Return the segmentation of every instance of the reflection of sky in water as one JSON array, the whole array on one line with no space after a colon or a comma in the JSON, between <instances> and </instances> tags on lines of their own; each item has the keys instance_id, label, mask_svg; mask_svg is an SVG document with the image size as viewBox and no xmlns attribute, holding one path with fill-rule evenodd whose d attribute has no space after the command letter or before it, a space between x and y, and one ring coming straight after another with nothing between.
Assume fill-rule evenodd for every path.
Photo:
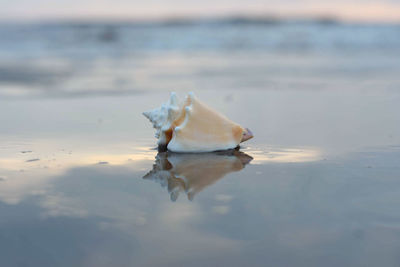
<instances>
[{"instance_id":1,"label":"reflection of sky in water","mask_svg":"<svg viewBox=\"0 0 400 267\"><path fill-rule=\"evenodd\" d=\"M244 266L264 266L265 262L281 266L293 265L302 266L335 266L347 263L358 266L373 262L393 266L397 263L397 256L400 218L397 211L400 200L398 196L399 150L394 148L390 150L358 153L326 161L258 164L250 165L238 172L232 172L197 194L192 203L181 197L175 202L170 201L164 188L141 178L147 170L141 171L143 166L151 167L151 162L133 162L120 165L102 165L96 164L70 168L61 174L52 177L40 187L41 191L26 196L15 203L1 202L0 207L2 218L0 222L2 238L0 244L3 253L12 256L1 259L3 265L28 262L34 266L39 264L69 266L107 266L112 263L121 266L163 266L172 264L195 266L223 265ZM24 257L17 257L16 252L22 253Z\"/></svg>"},{"instance_id":2,"label":"reflection of sky in water","mask_svg":"<svg viewBox=\"0 0 400 267\"><path fill-rule=\"evenodd\" d=\"M200 157L196 155L167 157L171 168L165 168L168 174L187 182L175 202L170 201L167 188L142 178L158 164L152 128L139 112L165 100L166 94L150 94L121 98L113 98L0 101L0 118L3 126L0 130L0 248L2 266L200 266L366 266L397 266L400 246L399 187L399 140L398 93L389 91L379 93L342 92L259 92L248 91L231 93L200 92L202 99L253 130L256 137L243 145L242 152L253 158L247 165L233 155ZM207 176L207 165L217 164L222 171L217 175ZM194 201L187 201L186 193L195 192ZM204 174L210 180L200 180L198 173ZM189 166L197 166L193 177Z\"/></svg>"},{"instance_id":3,"label":"reflection of sky in water","mask_svg":"<svg viewBox=\"0 0 400 267\"><path fill-rule=\"evenodd\" d=\"M96 144L84 143L68 143L67 149L60 145L61 141L48 141L40 140L35 142L25 143L5 143L1 150L0 159L2 186L0 190L0 199L13 204L28 195L40 192L40 187L54 176L62 174L72 168L79 166L110 165L115 166L128 166L132 164L134 170L147 171L158 152L152 147L141 147L139 143L136 147L133 143L127 144L120 144L116 142L109 145L102 145L100 149ZM196 168L195 173L188 175L193 176L204 175L202 171L207 170L210 177L208 183L213 183L227 174L234 171L239 171L250 161L255 164L262 164L268 162L303 162L319 160L318 152L306 149L302 149L268 148L268 151L253 150L249 146L245 151L255 157L235 151L235 155L218 155L214 154L196 155L184 155L174 154L167 159L162 153L157 156L156 166L160 164L160 157L169 164L178 166L178 172L185 172L185 167L190 171ZM159 176L156 169L154 175L149 175L149 179L158 180L157 176L163 177L163 170ZM203 179L198 179L200 189L208 184L202 184ZM181 173L176 173L173 178L181 178ZM33 150L21 150L27 147ZM174 179L179 183L180 179Z\"/></svg>"}]
</instances>

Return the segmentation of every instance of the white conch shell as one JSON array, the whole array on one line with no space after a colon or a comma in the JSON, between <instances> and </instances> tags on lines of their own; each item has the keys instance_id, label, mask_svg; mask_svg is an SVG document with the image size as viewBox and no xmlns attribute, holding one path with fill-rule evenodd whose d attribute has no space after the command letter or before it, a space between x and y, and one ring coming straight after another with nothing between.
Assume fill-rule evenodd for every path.
<instances>
[{"instance_id":1,"label":"white conch shell","mask_svg":"<svg viewBox=\"0 0 400 267\"><path fill-rule=\"evenodd\" d=\"M153 126L156 130L156 136L159 146L167 146L168 150L176 152L206 152L236 148L240 142L250 139L252 136L251 132L230 120L223 115L217 112L198 100L193 93L189 93L184 103L179 104L175 93L172 93L169 102L151 111L142 113L153 123Z\"/></svg>"}]
</instances>

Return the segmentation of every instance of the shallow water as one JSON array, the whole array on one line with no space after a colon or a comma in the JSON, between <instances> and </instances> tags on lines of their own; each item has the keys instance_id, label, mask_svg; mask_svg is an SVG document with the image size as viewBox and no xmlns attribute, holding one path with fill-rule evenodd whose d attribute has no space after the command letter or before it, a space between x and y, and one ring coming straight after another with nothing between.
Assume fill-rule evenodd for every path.
<instances>
[{"instance_id":1,"label":"shallow water","mask_svg":"<svg viewBox=\"0 0 400 267\"><path fill-rule=\"evenodd\" d=\"M0 266L6 266L283 266L399 266L400 234L400 96L400 50L399 25L372 25L317 22L227 21L204 21L196 23L109 24L105 23L81 24L77 23L26 25L1 24L0 30ZM152 108L168 99L168 92L173 90L182 96L183 92L192 91L205 102L254 132L255 138L243 144L240 150L225 153L189 154L157 153L153 129L141 112Z\"/></svg>"},{"instance_id":2,"label":"shallow water","mask_svg":"<svg viewBox=\"0 0 400 267\"><path fill-rule=\"evenodd\" d=\"M399 266L400 216L398 210L400 203L400 145L399 93L393 90L369 91L351 90L323 91L220 91L205 91L195 92L203 100L235 120L252 129L256 137L246 143L240 150L226 153L188 154L158 153L154 148L153 128L140 113L169 98L167 93L150 93L132 96L110 97L0 100L0 178L0 262L2 266L288 266L367 266Z\"/></svg>"}]
</instances>

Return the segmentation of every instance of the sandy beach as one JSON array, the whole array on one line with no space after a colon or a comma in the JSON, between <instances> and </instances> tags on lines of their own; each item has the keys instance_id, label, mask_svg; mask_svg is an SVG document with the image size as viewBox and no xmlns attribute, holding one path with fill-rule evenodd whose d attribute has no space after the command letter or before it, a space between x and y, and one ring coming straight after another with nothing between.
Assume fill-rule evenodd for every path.
<instances>
[{"instance_id":1,"label":"sandy beach","mask_svg":"<svg viewBox=\"0 0 400 267\"><path fill-rule=\"evenodd\" d=\"M243 28L230 28L229 36L235 36L235 29L253 40L245 49L240 45L223 52L218 50L231 42L223 40L218 44L189 39L183 48L172 42L147 44L144 53L130 33L141 29L125 27L115 30L120 42L91 45L92 34L84 35L89 39L78 47L61 48L50 41L52 34L65 30L77 35L83 30L46 28L50 40L31 37L27 41L38 44L31 50L17 50L6 54L7 40L0 40L0 171L0 256L0 266L326 266L398 266L400 243L400 105L398 48L394 39L392 48L381 51L367 40L371 30L385 36L392 28L362 28L366 40L356 43L350 36L342 42L347 48L327 47L330 39L346 36L347 31L339 26L304 25L300 30L289 25L282 31L318 32L325 31L328 41L302 40L311 44L306 52L296 44L277 53L273 45L284 38L270 34L268 38L256 35L267 29L247 26ZM243 144L239 152L179 155L158 153L152 127L141 113L166 101L173 90L182 97L190 90L212 107L253 131L255 138ZM164 30L155 28L148 38L180 30L170 26ZM134 39L141 53L126 48ZM97 34L97 28L82 29ZM202 30L184 28L190 33ZM17 32L9 38L19 38ZM201 33L208 36L217 32Z\"/></svg>"}]
</instances>

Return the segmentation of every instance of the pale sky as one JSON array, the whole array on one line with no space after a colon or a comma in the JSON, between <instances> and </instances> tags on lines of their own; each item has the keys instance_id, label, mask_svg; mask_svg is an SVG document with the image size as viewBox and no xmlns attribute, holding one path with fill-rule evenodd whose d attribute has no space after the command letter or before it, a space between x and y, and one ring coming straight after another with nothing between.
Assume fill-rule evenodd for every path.
<instances>
[{"instance_id":1,"label":"pale sky","mask_svg":"<svg viewBox=\"0 0 400 267\"><path fill-rule=\"evenodd\" d=\"M16 21L71 19L106 19L115 20L146 19L176 17L232 15L261 15L266 14L280 16L295 16L299 17L312 16L328 16L351 21L363 21L400 22L400 0L305 0L178 0L59 0L0 0L0 20L18 20Z\"/></svg>"}]
</instances>

